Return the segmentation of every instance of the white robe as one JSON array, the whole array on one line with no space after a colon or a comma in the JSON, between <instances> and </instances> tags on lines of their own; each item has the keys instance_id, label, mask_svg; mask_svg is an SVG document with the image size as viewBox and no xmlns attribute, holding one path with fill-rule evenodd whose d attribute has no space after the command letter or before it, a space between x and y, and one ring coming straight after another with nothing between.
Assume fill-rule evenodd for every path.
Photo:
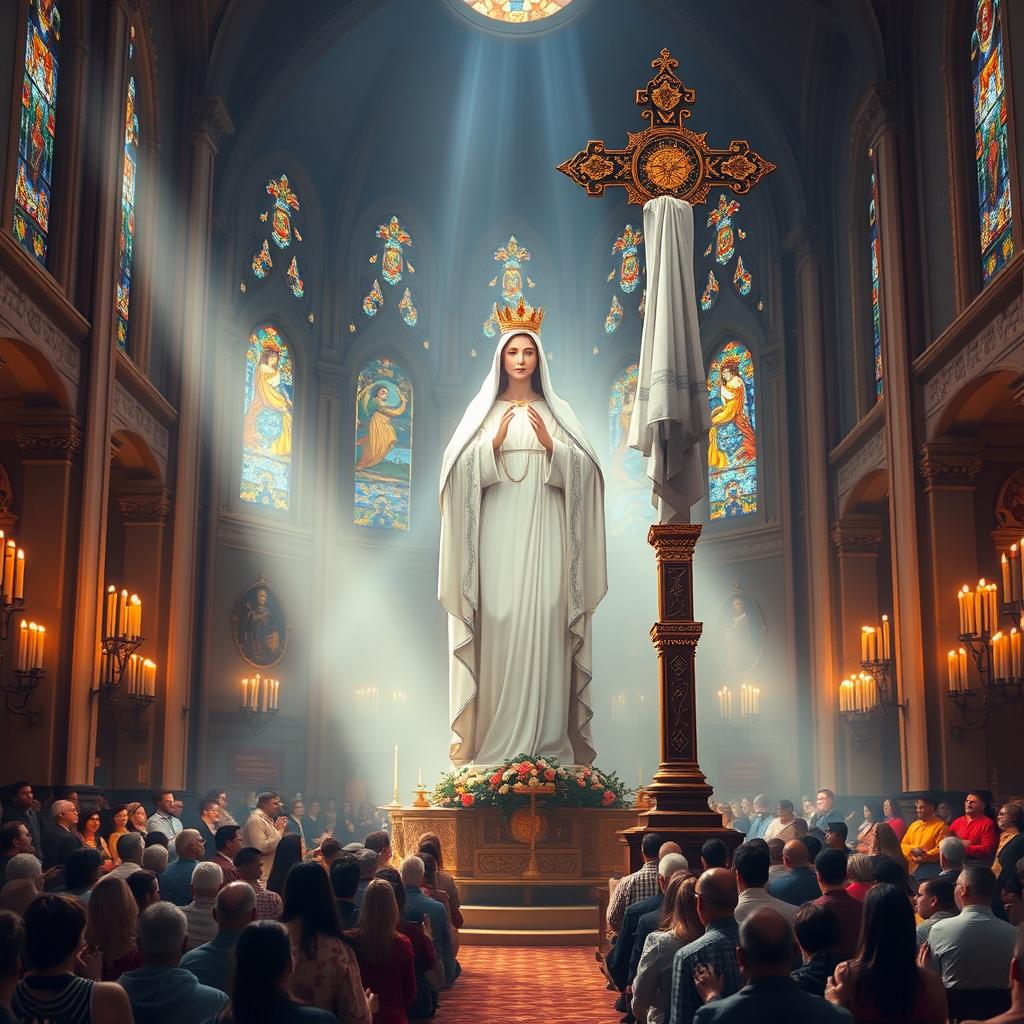
<instances>
[{"instance_id":1,"label":"white robe","mask_svg":"<svg viewBox=\"0 0 1024 1024\"><path fill-rule=\"evenodd\" d=\"M516 410L498 459L491 443L508 403L496 400L498 359L504 336L495 355L494 371L450 443L441 480L442 535L439 568L439 599L449 614L451 763L493 765L520 754L554 757L564 764L591 764L595 755L590 735L591 615L606 589L602 477L593 453L569 407L551 392L541 351L545 392L552 400L533 404L551 432L554 452L549 456L535 436L525 408Z\"/></svg>"}]
</instances>

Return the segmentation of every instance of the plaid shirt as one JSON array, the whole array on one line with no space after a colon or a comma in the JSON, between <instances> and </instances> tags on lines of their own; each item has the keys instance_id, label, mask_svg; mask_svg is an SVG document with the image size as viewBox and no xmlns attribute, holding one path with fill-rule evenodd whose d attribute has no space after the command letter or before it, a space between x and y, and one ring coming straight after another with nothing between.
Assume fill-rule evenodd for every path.
<instances>
[{"instance_id":1,"label":"plaid shirt","mask_svg":"<svg viewBox=\"0 0 1024 1024\"><path fill-rule=\"evenodd\" d=\"M256 919L279 919L283 910L283 902L281 896L274 892L267 890L262 882L256 881L251 884L256 894Z\"/></svg>"},{"instance_id":2,"label":"plaid shirt","mask_svg":"<svg viewBox=\"0 0 1024 1024\"><path fill-rule=\"evenodd\" d=\"M658 879L658 860L646 861L639 870L622 878L617 885L608 908L607 917L609 926L617 932L621 929L626 909L632 904L657 894L659 890Z\"/></svg>"},{"instance_id":3,"label":"plaid shirt","mask_svg":"<svg viewBox=\"0 0 1024 1024\"><path fill-rule=\"evenodd\" d=\"M706 964L725 980L721 998L729 997L742 987L736 952L738 941L739 927L733 918L721 918L710 922L704 935L678 950L673 961L669 1024L692 1024L695 1013L704 1004L693 981L693 971L698 965Z\"/></svg>"}]
</instances>

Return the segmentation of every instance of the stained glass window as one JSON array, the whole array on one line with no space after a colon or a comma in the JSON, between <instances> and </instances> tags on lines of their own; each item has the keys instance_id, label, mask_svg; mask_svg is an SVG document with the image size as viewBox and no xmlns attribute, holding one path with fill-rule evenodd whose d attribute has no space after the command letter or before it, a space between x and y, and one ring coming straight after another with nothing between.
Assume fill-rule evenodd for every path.
<instances>
[{"instance_id":1,"label":"stained glass window","mask_svg":"<svg viewBox=\"0 0 1024 1024\"><path fill-rule=\"evenodd\" d=\"M136 98L136 79L133 70L135 43L135 26L130 30L129 56L129 78L126 101L120 226L119 231L119 268L116 298L117 341L120 348L126 351L128 338L130 287L133 264L135 235L136 183L138 163L139 127Z\"/></svg>"},{"instance_id":2,"label":"stained glass window","mask_svg":"<svg viewBox=\"0 0 1024 1024\"><path fill-rule=\"evenodd\" d=\"M609 454L605 472L607 521L609 533L620 533L631 525L653 521L654 510L651 500L651 483L646 474L643 456L640 452L629 447L627 442L630 420L636 396L638 377L638 363L632 363L623 368L615 379L610 390L608 404Z\"/></svg>"},{"instance_id":3,"label":"stained glass window","mask_svg":"<svg viewBox=\"0 0 1024 1024\"><path fill-rule=\"evenodd\" d=\"M368 362L359 373L356 387L354 517L355 526L394 530L408 530L410 526L413 408L412 384L399 364L387 358L375 358Z\"/></svg>"},{"instance_id":4,"label":"stained glass window","mask_svg":"<svg viewBox=\"0 0 1024 1024\"><path fill-rule=\"evenodd\" d=\"M289 510L292 461L292 436L294 377L292 357L288 346L274 327L266 324L255 329L250 336L246 352L242 459L240 497L242 501L283 511Z\"/></svg>"},{"instance_id":5,"label":"stained glass window","mask_svg":"<svg viewBox=\"0 0 1024 1024\"><path fill-rule=\"evenodd\" d=\"M755 423L755 375L750 351L741 341L731 339L719 349L709 368L707 383L712 424L708 439L708 476L711 520L715 520L752 514L757 511L758 474Z\"/></svg>"},{"instance_id":6,"label":"stained glass window","mask_svg":"<svg viewBox=\"0 0 1024 1024\"><path fill-rule=\"evenodd\" d=\"M303 236L294 220L301 207L298 196L291 186L287 174L282 174L266 183L265 192L273 201L271 208L258 214L260 223L269 225L269 234L262 238L251 258L249 266L254 277L259 281L267 279L273 270L274 260L271 249L271 241L277 249L284 250L303 242ZM293 254L287 263L285 271L288 287L294 297L302 301L306 296L306 288L297 254ZM288 259L286 253L282 258L282 268ZM245 292L246 288L244 280L240 289ZM308 319L313 322L313 314L309 313Z\"/></svg>"},{"instance_id":7,"label":"stained glass window","mask_svg":"<svg viewBox=\"0 0 1024 1024\"><path fill-rule=\"evenodd\" d=\"M468 6L479 14L497 21L515 24L539 21L559 12L570 4L573 0L465 0Z\"/></svg>"},{"instance_id":8,"label":"stained glass window","mask_svg":"<svg viewBox=\"0 0 1024 1024\"><path fill-rule=\"evenodd\" d=\"M523 266L533 258L530 252L521 245L513 234L506 243L495 251L494 259L501 264L502 271L488 282L488 288L500 288L500 301L503 306L517 307L521 299L525 302L523 290L524 282L528 288L535 288L535 283L529 276L524 274ZM484 334L489 337L498 337L499 327L497 319L497 301L492 306L491 314L483 324Z\"/></svg>"},{"instance_id":9,"label":"stained glass window","mask_svg":"<svg viewBox=\"0 0 1024 1024\"><path fill-rule=\"evenodd\" d=\"M975 24L971 39L971 56L976 160L978 183L980 240L983 283L987 283L1006 264L1013 254L1007 102L1005 88L1001 0L976 0Z\"/></svg>"},{"instance_id":10,"label":"stained glass window","mask_svg":"<svg viewBox=\"0 0 1024 1024\"><path fill-rule=\"evenodd\" d=\"M754 274L751 268L751 255L747 246L742 253L738 244L747 240L747 232L734 221L741 207L739 202L720 193L717 206L709 211L705 227L711 228L711 238L702 256L710 263L704 288L699 300L701 312L709 312L717 302L720 294L720 281L730 280L737 294L746 299L759 312L763 311L764 301L754 293ZM729 266L735 259L731 277L727 277Z\"/></svg>"},{"instance_id":11,"label":"stained glass window","mask_svg":"<svg viewBox=\"0 0 1024 1024\"><path fill-rule=\"evenodd\" d=\"M882 364L879 285L880 277L880 247L878 227L878 211L879 207L876 174L872 171L870 178L869 219L870 243L871 292L874 385L876 401L884 391Z\"/></svg>"},{"instance_id":12,"label":"stained glass window","mask_svg":"<svg viewBox=\"0 0 1024 1024\"><path fill-rule=\"evenodd\" d=\"M408 257L407 249L413 245L411 234L401 224L396 216L392 215L390 220L377 226L375 238L383 240L383 245L374 250L367 261L379 273L373 279L361 301L362 313L372 319L385 305L385 296L381 281L391 288L396 288L406 275L415 275L415 269ZM407 285L403 290L397 308L405 324L411 328L417 326L419 315L411 288ZM356 333L356 324L349 324L350 333Z\"/></svg>"},{"instance_id":13,"label":"stained glass window","mask_svg":"<svg viewBox=\"0 0 1024 1024\"><path fill-rule=\"evenodd\" d=\"M28 6L24 66L20 110L20 128L14 200L13 231L20 244L43 266L47 266L58 75L58 46L60 38L60 16L56 0L31 0Z\"/></svg>"}]
</instances>

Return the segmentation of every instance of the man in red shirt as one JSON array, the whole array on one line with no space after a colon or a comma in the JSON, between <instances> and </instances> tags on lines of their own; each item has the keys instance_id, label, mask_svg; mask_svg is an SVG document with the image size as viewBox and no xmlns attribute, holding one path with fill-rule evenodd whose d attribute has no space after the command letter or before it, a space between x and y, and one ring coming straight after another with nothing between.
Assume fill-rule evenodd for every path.
<instances>
[{"instance_id":1,"label":"man in red shirt","mask_svg":"<svg viewBox=\"0 0 1024 1024\"><path fill-rule=\"evenodd\" d=\"M991 867L997 849L998 835L995 824L985 813L985 800L978 792L969 792L965 800L965 814L951 822L950 833L962 840L966 848L967 863L976 862Z\"/></svg>"}]
</instances>

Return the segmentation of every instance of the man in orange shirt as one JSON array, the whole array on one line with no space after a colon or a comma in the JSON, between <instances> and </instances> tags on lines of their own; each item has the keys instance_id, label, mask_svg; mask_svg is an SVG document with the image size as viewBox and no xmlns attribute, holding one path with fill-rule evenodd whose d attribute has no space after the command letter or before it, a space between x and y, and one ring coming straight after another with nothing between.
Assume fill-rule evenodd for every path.
<instances>
[{"instance_id":1,"label":"man in orange shirt","mask_svg":"<svg viewBox=\"0 0 1024 1024\"><path fill-rule=\"evenodd\" d=\"M924 794L915 801L916 820L910 823L901 841L901 849L908 863L910 872L919 882L926 878L936 877L940 871L938 846L947 833L946 825L935 813L935 801L930 795Z\"/></svg>"}]
</instances>

